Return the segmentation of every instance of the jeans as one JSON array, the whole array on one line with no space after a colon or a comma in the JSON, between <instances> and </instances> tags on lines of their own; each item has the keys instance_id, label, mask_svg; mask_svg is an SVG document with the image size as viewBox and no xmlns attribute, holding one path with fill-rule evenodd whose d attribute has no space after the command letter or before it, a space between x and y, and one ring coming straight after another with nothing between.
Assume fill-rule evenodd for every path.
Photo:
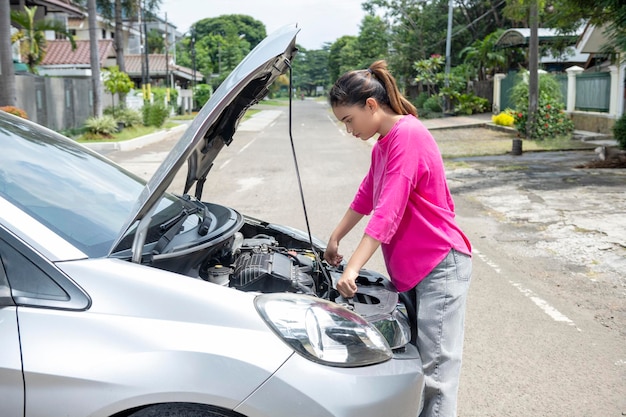
<instances>
[{"instance_id":1,"label":"jeans","mask_svg":"<svg viewBox=\"0 0 626 417\"><path fill-rule=\"evenodd\" d=\"M465 307L472 269L471 257L452 249L443 261L436 267L411 291L414 292L417 321L417 336L414 342L419 350L423 365L425 379L424 404L420 417L456 417L457 400L464 336Z\"/></svg>"}]
</instances>

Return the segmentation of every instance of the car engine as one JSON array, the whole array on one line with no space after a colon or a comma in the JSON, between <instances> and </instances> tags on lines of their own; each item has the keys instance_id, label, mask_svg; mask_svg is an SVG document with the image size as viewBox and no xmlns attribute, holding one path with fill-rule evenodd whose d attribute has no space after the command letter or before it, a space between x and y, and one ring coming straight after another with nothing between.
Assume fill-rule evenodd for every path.
<instances>
[{"instance_id":1,"label":"car engine","mask_svg":"<svg viewBox=\"0 0 626 417\"><path fill-rule=\"evenodd\" d=\"M200 270L200 276L207 281L245 291L254 291L267 293L276 292L296 292L319 296L328 289L328 284L324 279L320 264L311 250L301 249L288 249L280 246L278 242L274 237L263 234L246 239L239 231L235 235L227 265L223 264L224 258L220 259L220 263L213 262L208 266Z\"/></svg>"}]
</instances>

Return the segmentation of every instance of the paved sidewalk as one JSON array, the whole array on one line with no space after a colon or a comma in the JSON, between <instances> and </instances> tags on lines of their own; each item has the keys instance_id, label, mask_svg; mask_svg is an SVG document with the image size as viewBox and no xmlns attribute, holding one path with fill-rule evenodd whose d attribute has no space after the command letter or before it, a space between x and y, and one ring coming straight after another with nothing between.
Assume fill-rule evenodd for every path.
<instances>
[{"instance_id":1,"label":"paved sidewalk","mask_svg":"<svg viewBox=\"0 0 626 417\"><path fill-rule=\"evenodd\" d=\"M127 151L137 149L164 139L175 133L182 133L189 124L185 123L177 127L156 132L149 135L126 141L120 142L110 142L86 143L87 146L96 151L106 153L114 151ZM422 119L422 123L430 130L447 129L458 129L472 127L493 126L490 113L485 113L481 114L464 116L455 116L432 119ZM271 124L282 114L283 110L262 110L240 124L237 131L258 131L262 130ZM599 145L614 146L618 143L607 135L601 135L591 132L579 131L575 131L574 134L583 141L588 141Z\"/></svg>"},{"instance_id":2,"label":"paved sidewalk","mask_svg":"<svg viewBox=\"0 0 626 417\"><path fill-rule=\"evenodd\" d=\"M430 130L472 127L486 126L486 125L491 122L491 113L480 114L465 116L454 116L431 119L421 119L422 123Z\"/></svg>"}]
</instances>

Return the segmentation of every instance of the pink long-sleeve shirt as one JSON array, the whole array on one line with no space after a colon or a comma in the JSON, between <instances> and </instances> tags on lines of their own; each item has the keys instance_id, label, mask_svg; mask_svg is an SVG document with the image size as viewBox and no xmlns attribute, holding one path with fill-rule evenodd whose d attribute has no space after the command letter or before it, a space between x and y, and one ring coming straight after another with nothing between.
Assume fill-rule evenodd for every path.
<instances>
[{"instance_id":1,"label":"pink long-sleeve shirt","mask_svg":"<svg viewBox=\"0 0 626 417\"><path fill-rule=\"evenodd\" d=\"M408 115L400 119L384 137L379 138L373 147L369 172L362 182L350 207L359 214L372 215L364 232L380 242L390 279L399 291L405 291L414 287L434 269L452 249L471 255L471 244L455 221L454 204L446 181L443 161L435 140L423 124L414 116Z\"/></svg>"}]
</instances>

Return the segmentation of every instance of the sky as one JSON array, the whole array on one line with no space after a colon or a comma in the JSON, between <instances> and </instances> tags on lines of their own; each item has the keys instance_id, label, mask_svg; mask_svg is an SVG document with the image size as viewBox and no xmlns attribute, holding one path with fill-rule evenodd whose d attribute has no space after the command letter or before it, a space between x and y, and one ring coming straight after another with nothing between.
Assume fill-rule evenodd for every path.
<instances>
[{"instance_id":1,"label":"sky","mask_svg":"<svg viewBox=\"0 0 626 417\"><path fill-rule=\"evenodd\" d=\"M248 15L264 23L268 34L287 24L297 23L301 30L297 37L297 43L306 49L320 49L324 43L331 43L340 37L346 35L358 35L360 23L365 14L361 7L362 0L162 0L160 17L164 19L167 12L167 20L176 26L178 31L182 33L186 32L192 24L205 18L214 17L226 14L243 14Z\"/></svg>"}]
</instances>

